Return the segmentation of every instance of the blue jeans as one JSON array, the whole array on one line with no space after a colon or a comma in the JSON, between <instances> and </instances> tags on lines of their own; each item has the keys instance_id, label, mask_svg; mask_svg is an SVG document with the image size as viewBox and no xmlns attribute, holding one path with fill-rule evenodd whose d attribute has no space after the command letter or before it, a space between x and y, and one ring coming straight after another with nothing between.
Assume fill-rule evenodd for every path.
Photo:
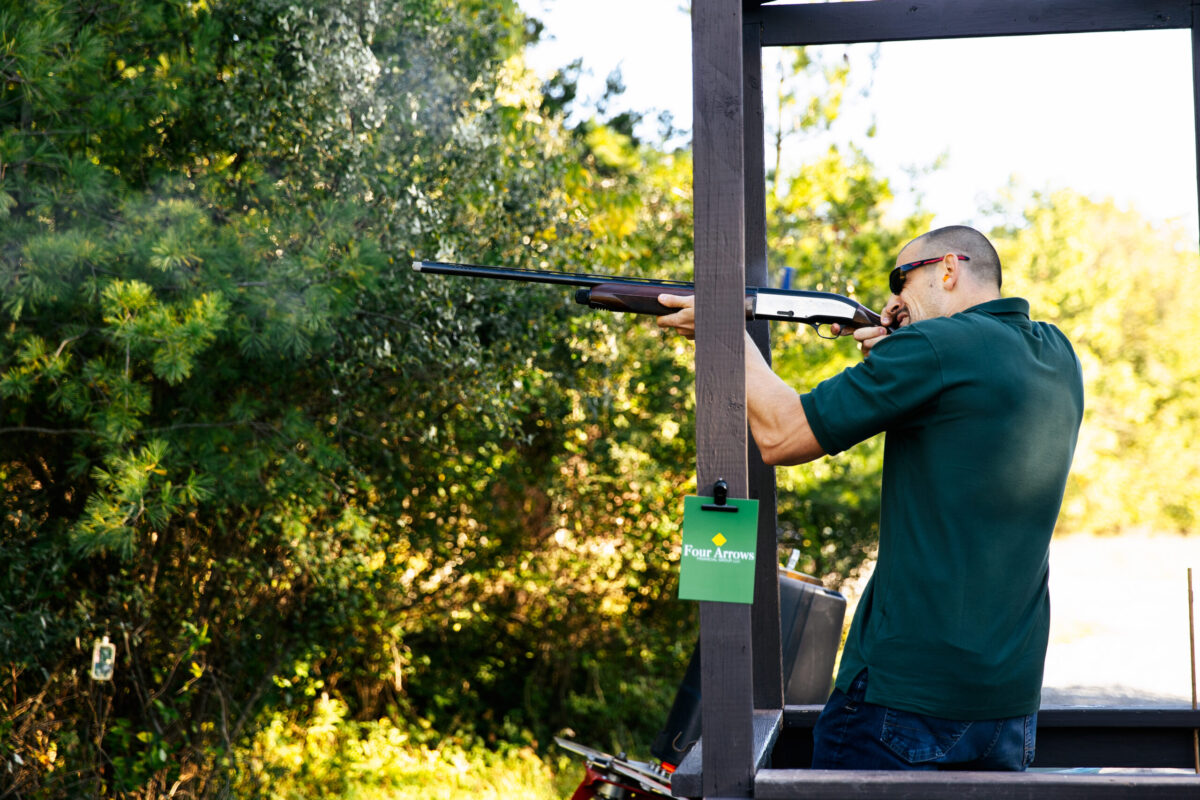
<instances>
[{"instance_id":1,"label":"blue jeans","mask_svg":"<svg viewBox=\"0 0 1200 800\"><path fill-rule=\"evenodd\" d=\"M865 702L868 675L865 669L853 680L848 692L835 689L817 721L814 731L813 769L910 770L960 769L1024 771L1034 759L1036 715L984 721L951 720L893 709Z\"/></svg>"}]
</instances>

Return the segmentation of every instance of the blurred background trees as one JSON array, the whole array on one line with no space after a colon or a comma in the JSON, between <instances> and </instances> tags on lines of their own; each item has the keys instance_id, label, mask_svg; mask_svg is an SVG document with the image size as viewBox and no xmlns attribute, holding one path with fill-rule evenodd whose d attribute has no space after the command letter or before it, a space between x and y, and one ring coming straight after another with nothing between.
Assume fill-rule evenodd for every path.
<instances>
[{"instance_id":1,"label":"blurred background trees","mask_svg":"<svg viewBox=\"0 0 1200 800\"><path fill-rule=\"evenodd\" d=\"M635 114L564 124L575 94L571 67L544 85L523 66L522 51L540 30L508 0L117 2L14 0L0 12L0 662L0 785L17 797L273 794L299 796L428 788L436 775L503 774L548 786L548 739L568 727L599 748L644 750L661 724L695 636L693 608L673 599L681 496L695 491L690 344L666 338L647 319L581 311L563 290L418 276L408 266L413 257L690 279L690 154L635 137ZM1195 247L1105 204L1066 194L1043 196L1020 225L997 231L1010 286L1077 341L1089 376L1089 425L1063 519L1077 529L1193 525L1196 463L1185 451L1197 414L1196 370L1182 354L1194 322L1171 312L1197 278ZM776 159L769 201L773 281L838 291L878 308L893 252L929 221L890 215L890 191L858 149L846 145L793 169ZM880 447L876 441L811 467L780 471L781 542L801 550L802 566L835 586L865 563L874 539ZM799 51L787 70L827 82L829 91L811 99L778 92L777 151L836 117L846 74ZM781 325L775 328L777 369L801 388L856 361L857 351ZM86 673L93 641L107 634L118 647L114 681L96 683Z\"/></svg>"}]
</instances>

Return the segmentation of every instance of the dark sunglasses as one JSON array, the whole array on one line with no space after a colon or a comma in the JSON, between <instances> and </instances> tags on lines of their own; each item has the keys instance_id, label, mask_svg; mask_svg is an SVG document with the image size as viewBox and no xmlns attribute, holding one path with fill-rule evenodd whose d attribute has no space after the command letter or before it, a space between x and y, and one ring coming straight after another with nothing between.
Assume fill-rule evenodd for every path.
<instances>
[{"instance_id":1,"label":"dark sunglasses","mask_svg":"<svg viewBox=\"0 0 1200 800\"><path fill-rule=\"evenodd\" d=\"M926 259L897 266L893 269L889 275L889 287L893 295L899 295L904 287L907 272L922 266L939 262L943 260L945 256ZM958 259L964 261L969 261L970 257L959 254L955 254Z\"/></svg>"}]
</instances>

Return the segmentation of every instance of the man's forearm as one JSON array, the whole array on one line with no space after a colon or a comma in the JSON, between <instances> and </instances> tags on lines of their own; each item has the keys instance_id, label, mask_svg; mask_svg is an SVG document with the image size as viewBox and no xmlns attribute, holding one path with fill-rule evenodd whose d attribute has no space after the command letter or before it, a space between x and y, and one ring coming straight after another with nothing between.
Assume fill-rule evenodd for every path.
<instances>
[{"instance_id":1,"label":"man's forearm","mask_svg":"<svg viewBox=\"0 0 1200 800\"><path fill-rule=\"evenodd\" d=\"M772 465L793 465L811 461L825 454L812 432L798 394L772 371L747 333L745 345L747 411L751 432L765 462Z\"/></svg>"}]
</instances>

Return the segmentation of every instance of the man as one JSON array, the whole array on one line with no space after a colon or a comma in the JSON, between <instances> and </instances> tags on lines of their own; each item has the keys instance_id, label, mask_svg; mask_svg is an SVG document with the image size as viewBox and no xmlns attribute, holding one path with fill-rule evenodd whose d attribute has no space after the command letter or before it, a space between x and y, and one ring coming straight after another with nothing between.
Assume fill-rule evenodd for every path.
<instances>
[{"instance_id":1,"label":"man","mask_svg":"<svg viewBox=\"0 0 1200 800\"><path fill-rule=\"evenodd\" d=\"M791 465L837 453L886 430L878 563L856 610L833 692L815 728L814 768L891 769L1025 769L1033 759L1034 735L1049 626L1048 547L1061 502L1084 408L1080 364L1064 335L1052 325L1031 321L1026 300L1000 297L1001 266L994 248L981 233L965 226L934 229L902 248L891 276L893 294L881 315L885 325L898 321L900 329L870 328L854 331L865 356L861 363L799 395L772 372L748 336L746 343L747 406L751 432L768 464ZM660 301L680 311L660 319L660 325L694 337L693 299L663 295Z\"/></svg>"}]
</instances>

